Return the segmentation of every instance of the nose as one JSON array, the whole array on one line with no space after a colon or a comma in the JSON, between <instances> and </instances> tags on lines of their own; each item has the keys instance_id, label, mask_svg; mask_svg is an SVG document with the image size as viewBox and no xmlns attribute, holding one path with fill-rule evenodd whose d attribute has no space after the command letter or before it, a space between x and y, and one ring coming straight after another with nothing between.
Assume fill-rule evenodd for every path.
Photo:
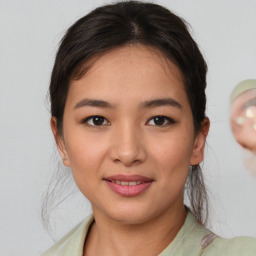
<instances>
[{"instance_id":1,"label":"nose","mask_svg":"<svg viewBox=\"0 0 256 256\"><path fill-rule=\"evenodd\" d=\"M146 151L142 134L134 125L130 124L125 124L121 127L116 127L116 128L112 135L111 142L110 157L113 161L117 163L121 163L126 166L132 166L144 162L146 158Z\"/></svg>"}]
</instances>

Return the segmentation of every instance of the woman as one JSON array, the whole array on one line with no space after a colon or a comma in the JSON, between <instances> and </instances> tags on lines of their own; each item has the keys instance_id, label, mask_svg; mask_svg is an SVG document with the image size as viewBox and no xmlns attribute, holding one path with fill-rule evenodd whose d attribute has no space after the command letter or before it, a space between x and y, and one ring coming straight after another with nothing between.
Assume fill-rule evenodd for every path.
<instances>
[{"instance_id":1,"label":"woman","mask_svg":"<svg viewBox=\"0 0 256 256\"><path fill-rule=\"evenodd\" d=\"M68 30L61 43L53 69L50 87L51 109L51 127L64 165L71 168L74 179L79 189L91 201L93 214L76 227L44 255L71 255L75 256L90 255L225 255L256 255L256 240L251 238L238 238L230 240L219 238L204 227L207 215L207 197L199 164L203 159L204 146L209 127L209 121L205 114L206 99L205 94L207 66L196 44L189 34L184 21L164 8L154 4L129 1L105 6L98 8L79 20ZM184 206L184 197L185 183L191 207Z\"/></svg>"}]
</instances>

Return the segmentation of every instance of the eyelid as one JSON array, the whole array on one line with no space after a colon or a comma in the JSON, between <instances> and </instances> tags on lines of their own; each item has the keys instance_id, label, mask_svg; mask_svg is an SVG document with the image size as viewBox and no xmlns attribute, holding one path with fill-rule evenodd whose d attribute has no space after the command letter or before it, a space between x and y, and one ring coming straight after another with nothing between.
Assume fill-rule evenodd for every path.
<instances>
[{"instance_id":1,"label":"eyelid","mask_svg":"<svg viewBox=\"0 0 256 256\"><path fill-rule=\"evenodd\" d=\"M158 127L165 126L175 124L176 122L173 118L162 115L156 115L152 117L145 123L147 124L153 126L160 126ZM148 124L149 122L150 121L158 117L159 117L163 118L169 122L167 124L159 125L154 124L156 125L154 125Z\"/></svg>"},{"instance_id":2,"label":"eyelid","mask_svg":"<svg viewBox=\"0 0 256 256\"><path fill-rule=\"evenodd\" d=\"M156 116L152 116L146 123L150 122L149 121L154 119L155 118L159 117L163 118L168 121L168 123L164 125L153 125L151 126L163 127L167 125L175 124L176 122L173 118L161 115L154 115ZM104 126L106 125L94 125L88 124L88 121L96 117L99 117L105 119L103 120L107 120L109 126L110 123L106 118L100 115L91 115L93 116L89 116L82 120L82 123L86 123L90 126L95 127L99 127Z\"/></svg>"},{"instance_id":3,"label":"eyelid","mask_svg":"<svg viewBox=\"0 0 256 256\"><path fill-rule=\"evenodd\" d=\"M103 126L110 125L110 122L104 117L100 115L92 115L90 116L89 116L82 120L82 124L83 123L89 126L94 127L99 127ZM96 117L99 117L104 119L104 122L107 121L107 124L98 125L90 124L88 121L93 119L94 118Z\"/></svg>"}]
</instances>

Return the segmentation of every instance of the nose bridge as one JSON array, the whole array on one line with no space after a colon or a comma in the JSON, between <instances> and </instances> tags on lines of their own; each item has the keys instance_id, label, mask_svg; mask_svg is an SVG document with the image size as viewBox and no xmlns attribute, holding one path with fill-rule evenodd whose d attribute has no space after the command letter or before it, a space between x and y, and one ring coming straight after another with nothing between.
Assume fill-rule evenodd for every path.
<instances>
[{"instance_id":1,"label":"nose bridge","mask_svg":"<svg viewBox=\"0 0 256 256\"><path fill-rule=\"evenodd\" d=\"M143 139L141 135L140 128L133 123L128 121L128 120L117 126L113 132L111 155L113 160L115 161L119 161L126 165L130 165L135 163L142 162L145 158L146 154L143 142Z\"/></svg>"}]
</instances>

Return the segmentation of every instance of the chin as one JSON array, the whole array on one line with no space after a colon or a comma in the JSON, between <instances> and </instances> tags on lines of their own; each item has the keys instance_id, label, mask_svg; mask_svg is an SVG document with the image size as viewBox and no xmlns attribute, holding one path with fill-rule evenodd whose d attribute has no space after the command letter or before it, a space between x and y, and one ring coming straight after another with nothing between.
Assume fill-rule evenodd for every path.
<instances>
[{"instance_id":1,"label":"chin","mask_svg":"<svg viewBox=\"0 0 256 256\"><path fill-rule=\"evenodd\" d=\"M120 207L108 207L104 214L110 218L111 219L118 222L126 224L142 224L150 220L153 216L152 206L150 207L144 207L141 205L134 206L125 205L124 207L118 206ZM113 209L110 212L109 209Z\"/></svg>"}]
</instances>

